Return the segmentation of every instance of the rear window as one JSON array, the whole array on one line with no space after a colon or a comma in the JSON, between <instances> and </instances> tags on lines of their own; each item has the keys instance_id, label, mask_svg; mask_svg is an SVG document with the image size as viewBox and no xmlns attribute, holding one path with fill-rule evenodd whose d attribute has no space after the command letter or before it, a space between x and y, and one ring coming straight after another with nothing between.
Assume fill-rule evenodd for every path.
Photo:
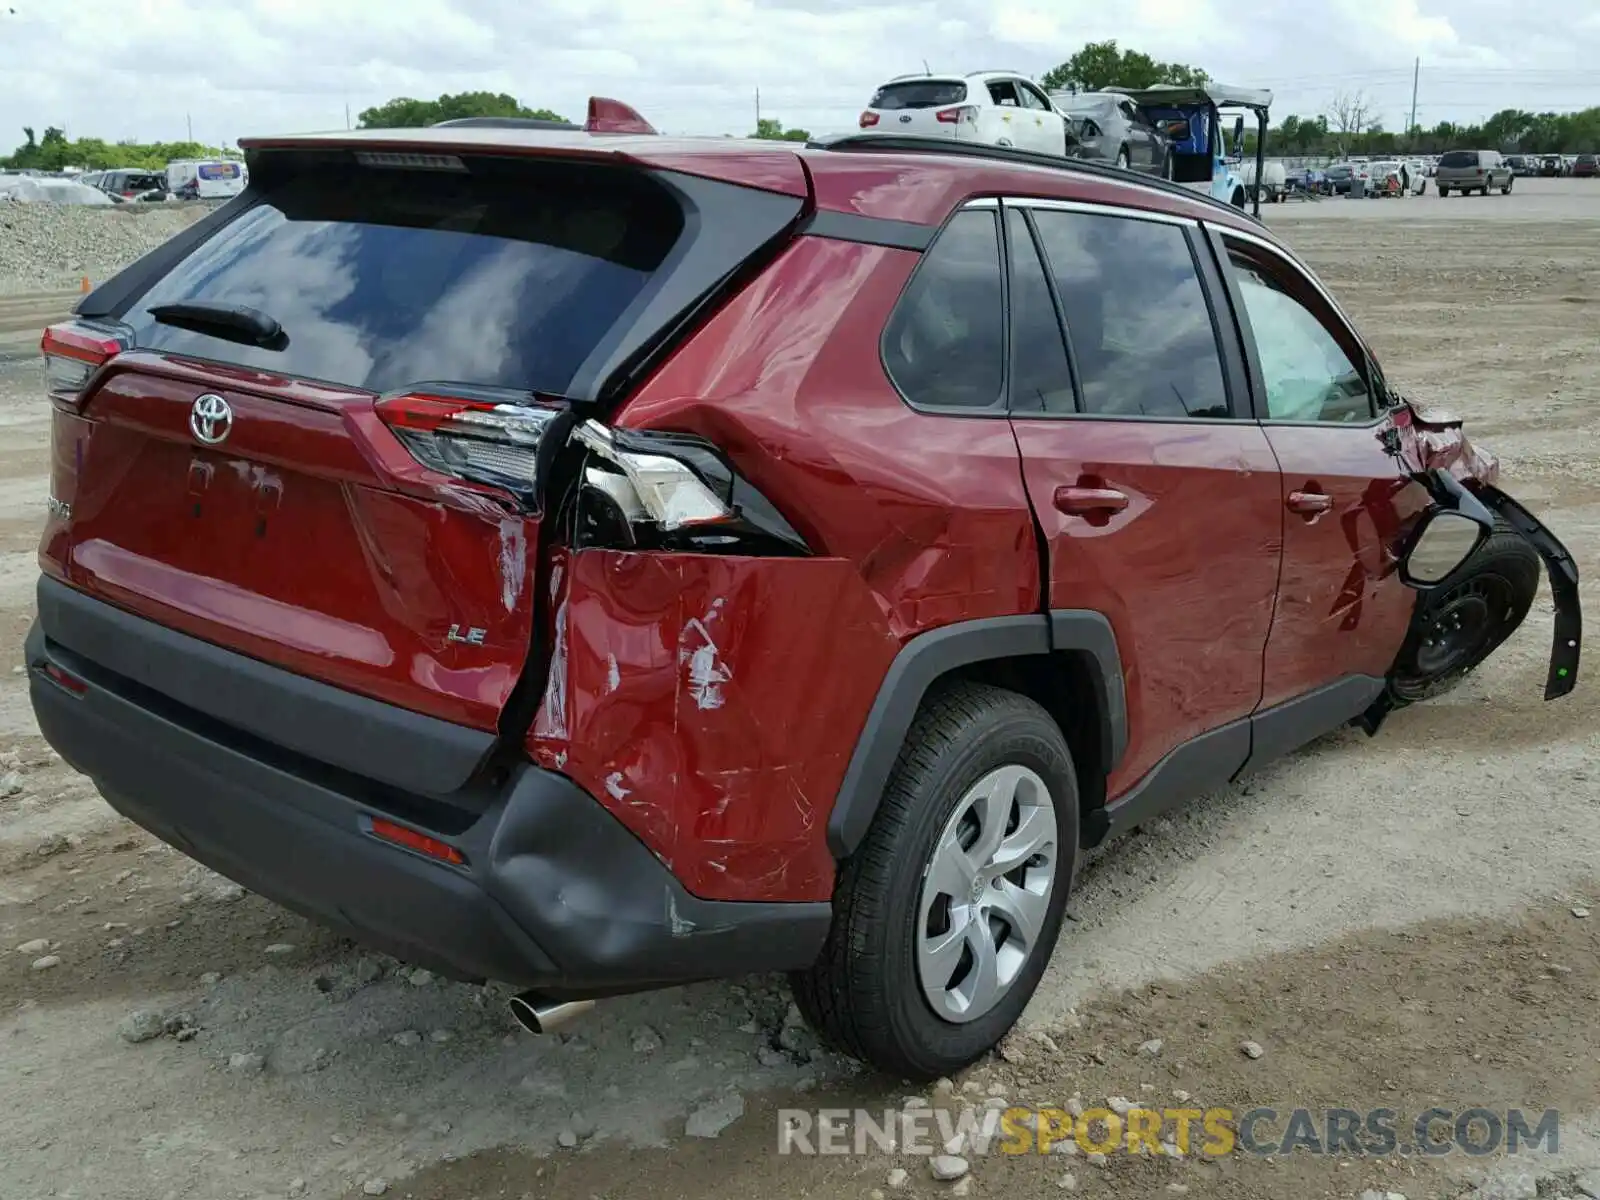
<instances>
[{"instance_id":1,"label":"rear window","mask_svg":"<svg viewBox=\"0 0 1600 1200\"><path fill-rule=\"evenodd\" d=\"M1474 151L1454 151L1443 154L1439 161L1439 166L1449 168L1477 167L1479 163L1479 153Z\"/></svg>"},{"instance_id":2,"label":"rear window","mask_svg":"<svg viewBox=\"0 0 1600 1200\"><path fill-rule=\"evenodd\" d=\"M163 177L151 174L132 174L123 178L120 183L123 190L149 190L161 187L164 182Z\"/></svg>"},{"instance_id":3,"label":"rear window","mask_svg":"<svg viewBox=\"0 0 1600 1200\"><path fill-rule=\"evenodd\" d=\"M229 180L239 178L241 169L237 163L228 162L206 163L198 165L197 173L199 178L207 180Z\"/></svg>"},{"instance_id":4,"label":"rear window","mask_svg":"<svg viewBox=\"0 0 1600 1200\"><path fill-rule=\"evenodd\" d=\"M888 84L880 88L874 95L868 107L881 110L918 109L959 104L967 99L967 84L956 81L916 80Z\"/></svg>"},{"instance_id":5,"label":"rear window","mask_svg":"<svg viewBox=\"0 0 1600 1200\"><path fill-rule=\"evenodd\" d=\"M138 300L124 317L139 347L206 358L382 392L422 382L462 383L565 395L579 368L639 297L683 231L682 211L666 192L636 172L615 168L477 159L468 172L322 166L267 188L264 199L220 230ZM150 308L182 300L251 306L278 320L288 338L283 350L260 348L154 322Z\"/></svg>"},{"instance_id":6,"label":"rear window","mask_svg":"<svg viewBox=\"0 0 1600 1200\"><path fill-rule=\"evenodd\" d=\"M1598 160L1596 155L1590 154L1584 154L1578 156L1575 161L1580 164L1589 165L1595 164Z\"/></svg>"}]
</instances>

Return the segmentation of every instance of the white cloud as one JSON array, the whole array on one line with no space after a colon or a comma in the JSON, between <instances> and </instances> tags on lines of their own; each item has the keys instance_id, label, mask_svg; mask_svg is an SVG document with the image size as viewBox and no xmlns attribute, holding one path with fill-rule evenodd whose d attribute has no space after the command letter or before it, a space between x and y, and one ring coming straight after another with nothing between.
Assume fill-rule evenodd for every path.
<instances>
[{"instance_id":1,"label":"white cloud","mask_svg":"<svg viewBox=\"0 0 1600 1200\"><path fill-rule=\"evenodd\" d=\"M1336 91L1362 89L1378 105L1389 128L1397 128L1410 104L1412 59L1421 56L1420 121L1479 119L1502 107L1569 109L1593 103L1592 64L1600 58L1600 27L1550 0L1526 0L1517 7L1518 37L1507 36L1504 0L1240 0L1208 5L1190 0L998 0L978 10L922 0L542 0L239 0L0 0L0 149L21 141L21 126L63 125L74 136L170 141L185 136L228 141L245 134L338 128L362 109L400 95L427 97L471 88L510 92L525 102L580 117L589 94L611 95L633 104L662 129L690 133L748 132L760 89L762 113L817 132L848 128L877 83L900 72L1006 67L1040 75L1089 40L1111 38L1159 58L1199 64L1223 81L1274 88L1278 114L1323 112Z\"/></svg>"}]
</instances>

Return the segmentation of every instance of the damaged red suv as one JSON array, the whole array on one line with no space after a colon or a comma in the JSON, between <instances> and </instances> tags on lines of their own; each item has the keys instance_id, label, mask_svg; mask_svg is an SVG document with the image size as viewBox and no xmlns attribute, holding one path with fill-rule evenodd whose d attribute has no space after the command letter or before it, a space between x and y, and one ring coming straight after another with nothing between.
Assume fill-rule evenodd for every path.
<instances>
[{"instance_id":1,"label":"damaged red suv","mask_svg":"<svg viewBox=\"0 0 1600 1200\"><path fill-rule=\"evenodd\" d=\"M126 816L241 884L377 948L457 978L513 984L524 1023L542 1028L603 996L749 972L789 971L800 1010L833 1045L904 1077L947 1073L979 1057L1014 1024L1048 963L1082 850L1346 722L1365 725L1460 678L1519 626L1546 567L1557 612L1547 697L1574 686L1579 646L1576 570L1559 542L1495 484L1494 461L1392 392L1364 339L1295 254L1245 215L1168 183L1027 152L880 136L807 145L667 139L612 105L579 130L500 123L253 140L245 193L100 287L45 338L54 458L36 623L26 644L32 699L44 736Z\"/></svg>"}]
</instances>

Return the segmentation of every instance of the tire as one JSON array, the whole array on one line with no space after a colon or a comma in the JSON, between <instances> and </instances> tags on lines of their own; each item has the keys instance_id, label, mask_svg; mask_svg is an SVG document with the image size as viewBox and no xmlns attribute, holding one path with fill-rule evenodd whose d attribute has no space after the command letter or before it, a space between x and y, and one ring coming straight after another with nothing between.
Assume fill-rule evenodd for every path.
<instances>
[{"instance_id":1,"label":"tire","mask_svg":"<svg viewBox=\"0 0 1600 1200\"><path fill-rule=\"evenodd\" d=\"M1508 179L1505 185L1501 190L1501 195L1508 195L1511 193L1515 179Z\"/></svg>"},{"instance_id":2,"label":"tire","mask_svg":"<svg viewBox=\"0 0 1600 1200\"><path fill-rule=\"evenodd\" d=\"M1242 210L1246 209L1247 199L1245 189L1241 188L1235 191L1231 200L1232 205L1236 208Z\"/></svg>"},{"instance_id":3,"label":"tire","mask_svg":"<svg viewBox=\"0 0 1600 1200\"><path fill-rule=\"evenodd\" d=\"M957 682L924 699L864 842L839 868L832 929L816 964L789 977L797 1008L827 1044L897 1078L924 1080L953 1074L988 1052L1013 1026L1037 987L1057 939L1076 863L1079 834L1078 791L1070 752L1057 724L1039 704L1016 693L985 685ZM1009 892L977 882L969 893L964 870L947 871L969 903L950 904L954 891L936 895L939 863L970 864L963 850L956 859L935 855L940 845L975 845L985 826L967 819L985 811L974 786L1004 771L1015 781L1016 808L1008 804L993 827L1012 838L1026 809L1043 809L1055 823L1049 851L1041 850L1005 877L1012 898L1024 895L1016 873L1027 870L1038 934L1019 960L992 962L997 971L1015 972L985 1007L975 991L968 1016L958 1011L961 989L976 983L974 945L997 946L996 960L1016 951L1009 929L999 944L958 935L962 922L979 939L995 938L995 925L970 921L974 905ZM937 972L922 967L922 944L943 934L956 951ZM1054 866L1046 894L1039 896L1043 858ZM1032 814L1025 819L1047 834L1048 819ZM987 920L1006 906L997 901Z\"/></svg>"},{"instance_id":4,"label":"tire","mask_svg":"<svg viewBox=\"0 0 1600 1200\"><path fill-rule=\"evenodd\" d=\"M1406 638L1389 679L1389 693L1399 706L1447 693L1480 664L1520 626L1536 595L1543 562L1530 543L1508 527L1500 525L1479 550L1452 576L1421 597Z\"/></svg>"},{"instance_id":5,"label":"tire","mask_svg":"<svg viewBox=\"0 0 1600 1200\"><path fill-rule=\"evenodd\" d=\"M1115 161L1115 166L1119 169L1126 170L1130 169L1130 156L1127 147L1120 147L1117 153Z\"/></svg>"},{"instance_id":6,"label":"tire","mask_svg":"<svg viewBox=\"0 0 1600 1200\"><path fill-rule=\"evenodd\" d=\"M1437 188L1437 193L1440 198L1447 198L1450 194L1450 190L1445 187L1441 186Z\"/></svg>"}]
</instances>

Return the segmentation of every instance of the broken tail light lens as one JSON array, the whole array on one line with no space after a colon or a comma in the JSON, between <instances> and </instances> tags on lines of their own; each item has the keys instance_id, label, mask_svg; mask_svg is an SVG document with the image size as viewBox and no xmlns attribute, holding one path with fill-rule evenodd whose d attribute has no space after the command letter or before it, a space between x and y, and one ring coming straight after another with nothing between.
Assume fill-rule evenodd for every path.
<instances>
[{"instance_id":1,"label":"broken tail light lens","mask_svg":"<svg viewBox=\"0 0 1600 1200\"><path fill-rule=\"evenodd\" d=\"M539 480L540 449L546 430L562 409L497 400L419 393L408 393L380 399L375 411L411 455L424 466L443 475L507 491L530 507L536 503Z\"/></svg>"},{"instance_id":2,"label":"broken tail light lens","mask_svg":"<svg viewBox=\"0 0 1600 1200\"><path fill-rule=\"evenodd\" d=\"M79 321L70 321L46 327L41 340L41 353L45 362L47 392L53 405L74 411L80 407L83 389L97 370L127 348L127 343L114 332Z\"/></svg>"},{"instance_id":3,"label":"broken tail light lens","mask_svg":"<svg viewBox=\"0 0 1600 1200\"><path fill-rule=\"evenodd\" d=\"M603 460L600 465L587 468L584 482L612 497L630 521L647 520L665 531L729 520L735 513L685 461L666 455L630 450L618 445L612 430L591 419L574 431L574 438Z\"/></svg>"}]
</instances>

